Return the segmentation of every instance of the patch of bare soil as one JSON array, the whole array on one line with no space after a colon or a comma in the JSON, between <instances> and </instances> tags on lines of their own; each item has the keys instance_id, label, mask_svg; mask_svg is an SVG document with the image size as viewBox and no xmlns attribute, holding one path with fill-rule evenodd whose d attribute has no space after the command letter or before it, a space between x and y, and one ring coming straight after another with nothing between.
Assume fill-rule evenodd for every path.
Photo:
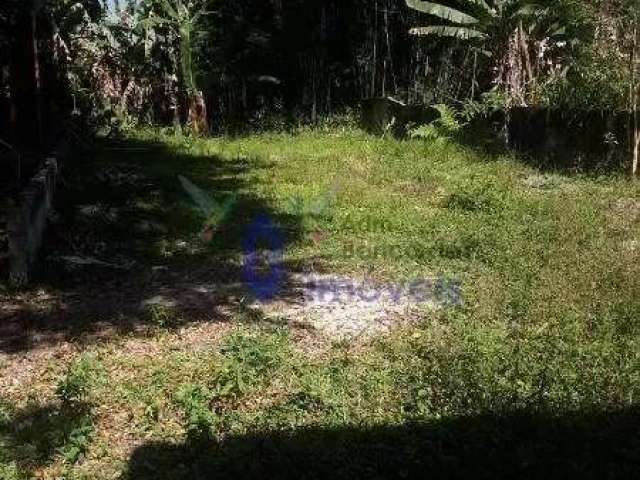
<instances>
[{"instance_id":1,"label":"patch of bare soil","mask_svg":"<svg viewBox=\"0 0 640 480\"><path fill-rule=\"evenodd\" d=\"M420 319L426 312L438 310L456 301L456 291L441 291L437 278L402 284L381 284L369 280L322 274L292 274L285 288L271 301L250 303L243 282L231 279L212 269L203 268L198 272L167 271L154 275L147 284L136 282L92 284L62 291L37 290L0 299L0 394L6 398L17 398L27 392L45 395L52 393L36 389L55 384L55 379L74 357L93 344L112 345L120 354L135 357L151 357L171 351L194 351L214 348L229 331L244 323L267 324L289 327L296 347L311 353L324 351L333 341L346 341L353 345Z\"/></svg>"},{"instance_id":2,"label":"patch of bare soil","mask_svg":"<svg viewBox=\"0 0 640 480\"><path fill-rule=\"evenodd\" d=\"M394 327L408 324L418 319L427 311L435 311L459 300L459 293L452 285L443 290L440 279L425 279L418 282L410 282L399 284L381 284L370 280L319 274L297 274L292 277L290 286L295 295L288 295L289 300L257 303L251 307L261 310L267 317L274 318L293 326L306 326L317 332L324 338L335 341L351 341L359 339L367 339L388 332Z\"/></svg>"},{"instance_id":3,"label":"patch of bare soil","mask_svg":"<svg viewBox=\"0 0 640 480\"><path fill-rule=\"evenodd\" d=\"M77 355L78 351L77 347L65 341L54 348L44 348L17 355L9 356L0 353L0 398L17 402L23 401L28 397L42 399L51 396L55 387L55 379L59 376L71 359Z\"/></svg>"}]
</instances>

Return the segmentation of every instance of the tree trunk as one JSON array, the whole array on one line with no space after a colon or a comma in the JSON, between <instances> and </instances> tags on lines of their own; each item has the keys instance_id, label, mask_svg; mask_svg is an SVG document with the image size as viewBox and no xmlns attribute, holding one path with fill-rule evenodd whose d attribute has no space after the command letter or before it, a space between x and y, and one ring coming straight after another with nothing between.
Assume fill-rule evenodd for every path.
<instances>
[{"instance_id":1,"label":"tree trunk","mask_svg":"<svg viewBox=\"0 0 640 480\"><path fill-rule=\"evenodd\" d=\"M202 91L198 91L193 94L189 95L188 118L188 125L192 132L197 135L204 135L210 132L207 117L206 103Z\"/></svg>"},{"instance_id":2,"label":"tree trunk","mask_svg":"<svg viewBox=\"0 0 640 480\"><path fill-rule=\"evenodd\" d=\"M370 97L375 97L376 93L376 84L377 62L377 34L378 36L377 27L378 23L377 12L377 1L376 1L373 9L374 15L374 21L373 44L372 69L371 82L371 88Z\"/></svg>"},{"instance_id":3,"label":"tree trunk","mask_svg":"<svg viewBox=\"0 0 640 480\"><path fill-rule=\"evenodd\" d=\"M385 23L385 29L386 43L388 63L390 69L391 77L393 84L393 94L395 95L398 93L397 88L397 82L395 74L393 58L391 42L389 31L388 5L385 5L384 19Z\"/></svg>"},{"instance_id":4,"label":"tree trunk","mask_svg":"<svg viewBox=\"0 0 640 480\"><path fill-rule=\"evenodd\" d=\"M517 28L510 37L507 50L505 70L507 94L509 106L517 105L524 106L526 105L522 87L522 74L521 61L519 61L519 34Z\"/></svg>"},{"instance_id":5,"label":"tree trunk","mask_svg":"<svg viewBox=\"0 0 640 480\"><path fill-rule=\"evenodd\" d=\"M31 43L30 47L32 50L35 87L35 107L37 131L39 142L41 146L44 146L45 141L43 111L42 86L41 71L39 54L38 31L38 23L36 14L34 12L31 17Z\"/></svg>"},{"instance_id":6,"label":"tree trunk","mask_svg":"<svg viewBox=\"0 0 640 480\"><path fill-rule=\"evenodd\" d=\"M478 51L474 49L474 58L472 76L471 88L470 99L471 100L475 99L475 96L477 84L477 78L478 56Z\"/></svg>"},{"instance_id":7,"label":"tree trunk","mask_svg":"<svg viewBox=\"0 0 640 480\"><path fill-rule=\"evenodd\" d=\"M534 73L530 57L528 40L521 20L518 29L519 45L521 50L522 60L526 74L526 78L523 78L523 97L526 99L528 93L534 85L535 81Z\"/></svg>"}]
</instances>

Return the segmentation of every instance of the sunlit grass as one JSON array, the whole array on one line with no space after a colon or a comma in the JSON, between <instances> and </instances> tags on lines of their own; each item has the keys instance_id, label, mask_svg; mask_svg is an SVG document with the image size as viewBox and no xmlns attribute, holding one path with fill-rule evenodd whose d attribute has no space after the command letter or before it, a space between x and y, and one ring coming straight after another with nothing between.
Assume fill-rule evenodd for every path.
<instances>
[{"instance_id":1,"label":"sunlit grass","mask_svg":"<svg viewBox=\"0 0 640 480\"><path fill-rule=\"evenodd\" d=\"M127 447L110 449L110 438L125 435L142 442L152 440L199 442L259 432L315 426L335 428L429 422L466 416L501 415L521 410L559 416L579 411L604 410L636 406L640 392L640 349L638 323L640 303L640 185L624 178L575 176L539 172L508 156L488 156L454 144L379 139L349 129L291 134L265 134L234 138L187 139L140 131L135 138L164 142L178 155L199 159L197 172L182 172L196 183L206 183L208 158L215 157L229 167L241 161L255 168L240 170L241 192L263 200L276 212L288 213L294 198L306 205L330 193L327 210L299 219L302 232L287 245L286 257L300 262L318 261L329 271L399 280L446 273L462 281L465 306L426 316L422 323L355 349L336 344L313 353L297 347L292 331L286 326L239 324L219 342L198 350L175 349L175 333L165 332L163 316L149 356L119 351L119 341L88 347L106 379L93 384L89 395L98 415L88 449L72 461L58 455L51 472L105 479L126 469ZM14 443L0 457L9 478L30 465L12 460L26 456ZM19 404L4 412L4 436L12 438L11 419L28 406ZM246 222L254 212L236 211L238 222ZM148 165L161 170L171 164Z\"/></svg>"}]
</instances>

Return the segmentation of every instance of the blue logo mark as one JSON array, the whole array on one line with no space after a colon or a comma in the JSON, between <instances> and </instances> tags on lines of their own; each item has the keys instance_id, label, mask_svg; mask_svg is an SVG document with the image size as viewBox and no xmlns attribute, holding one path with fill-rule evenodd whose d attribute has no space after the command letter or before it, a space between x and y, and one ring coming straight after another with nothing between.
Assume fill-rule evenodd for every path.
<instances>
[{"instance_id":1,"label":"blue logo mark","mask_svg":"<svg viewBox=\"0 0 640 480\"><path fill-rule=\"evenodd\" d=\"M285 274L283 257L284 241L280 227L273 222L271 218L265 215L260 215L249 227L242 246L244 254L242 272L244 281L252 295L258 300L266 301L274 298L284 282ZM259 254L261 250L265 251L264 255Z\"/></svg>"}]
</instances>

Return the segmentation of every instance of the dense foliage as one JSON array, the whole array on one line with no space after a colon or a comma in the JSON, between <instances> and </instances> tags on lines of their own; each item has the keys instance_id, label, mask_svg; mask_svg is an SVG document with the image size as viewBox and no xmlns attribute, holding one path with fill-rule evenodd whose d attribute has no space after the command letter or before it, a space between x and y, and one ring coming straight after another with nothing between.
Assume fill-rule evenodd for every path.
<instances>
[{"instance_id":1,"label":"dense foliage","mask_svg":"<svg viewBox=\"0 0 640 480\"><path fill-rule=\"evenodd\" d=\"M178 97L203 89L217 126L235 120L261 122L268 116L315 120L318 115L353 106L362 98L391 95L406 101L462 101L496 88L506 91L509 101L518 104L557 103L565 100L568 91L576 91L566 100L577 107L618 108L629 102L631 28L637 19L637 0L545 0L538 2L515 0L490 2L398 0L310 0L253 2L248 0L134 0L111 2L92 0L49 0L42 2L51 13L76 68L72 70L78 91L102 97L100 104L121 115L164 122L177 107ZM11 11L30 3L7 2L0 13L3 22Z\"/></svg>"},{"instance_id":2,"label":"dense foliage","mask_svg":"<svg viewBox=\"0 0 640 480\"><path fill-rule=\"evenodd\" d=\"M638 42L638 0L494 0L490 1L446 0L435 2L419 0L308 0L255 2L250 0L129 0L125 1L73 0L46 0L31 2L6 2L0 10L0 21L9 27L16 11L30 7L46 11L56 24L56 37L64 56L74 100L74 112L82 113L97 125L119 126L146 123L191 127L199 132L240 127L266 128L317 121L322 116L355 109L363 98L391 96L405 102L473 106L469 111L484 112L487 100L491 107L542 106L560 110L637 111L639 67ZM11 41L0 34L0 45Z\"/></svg>"}]
</instances>

